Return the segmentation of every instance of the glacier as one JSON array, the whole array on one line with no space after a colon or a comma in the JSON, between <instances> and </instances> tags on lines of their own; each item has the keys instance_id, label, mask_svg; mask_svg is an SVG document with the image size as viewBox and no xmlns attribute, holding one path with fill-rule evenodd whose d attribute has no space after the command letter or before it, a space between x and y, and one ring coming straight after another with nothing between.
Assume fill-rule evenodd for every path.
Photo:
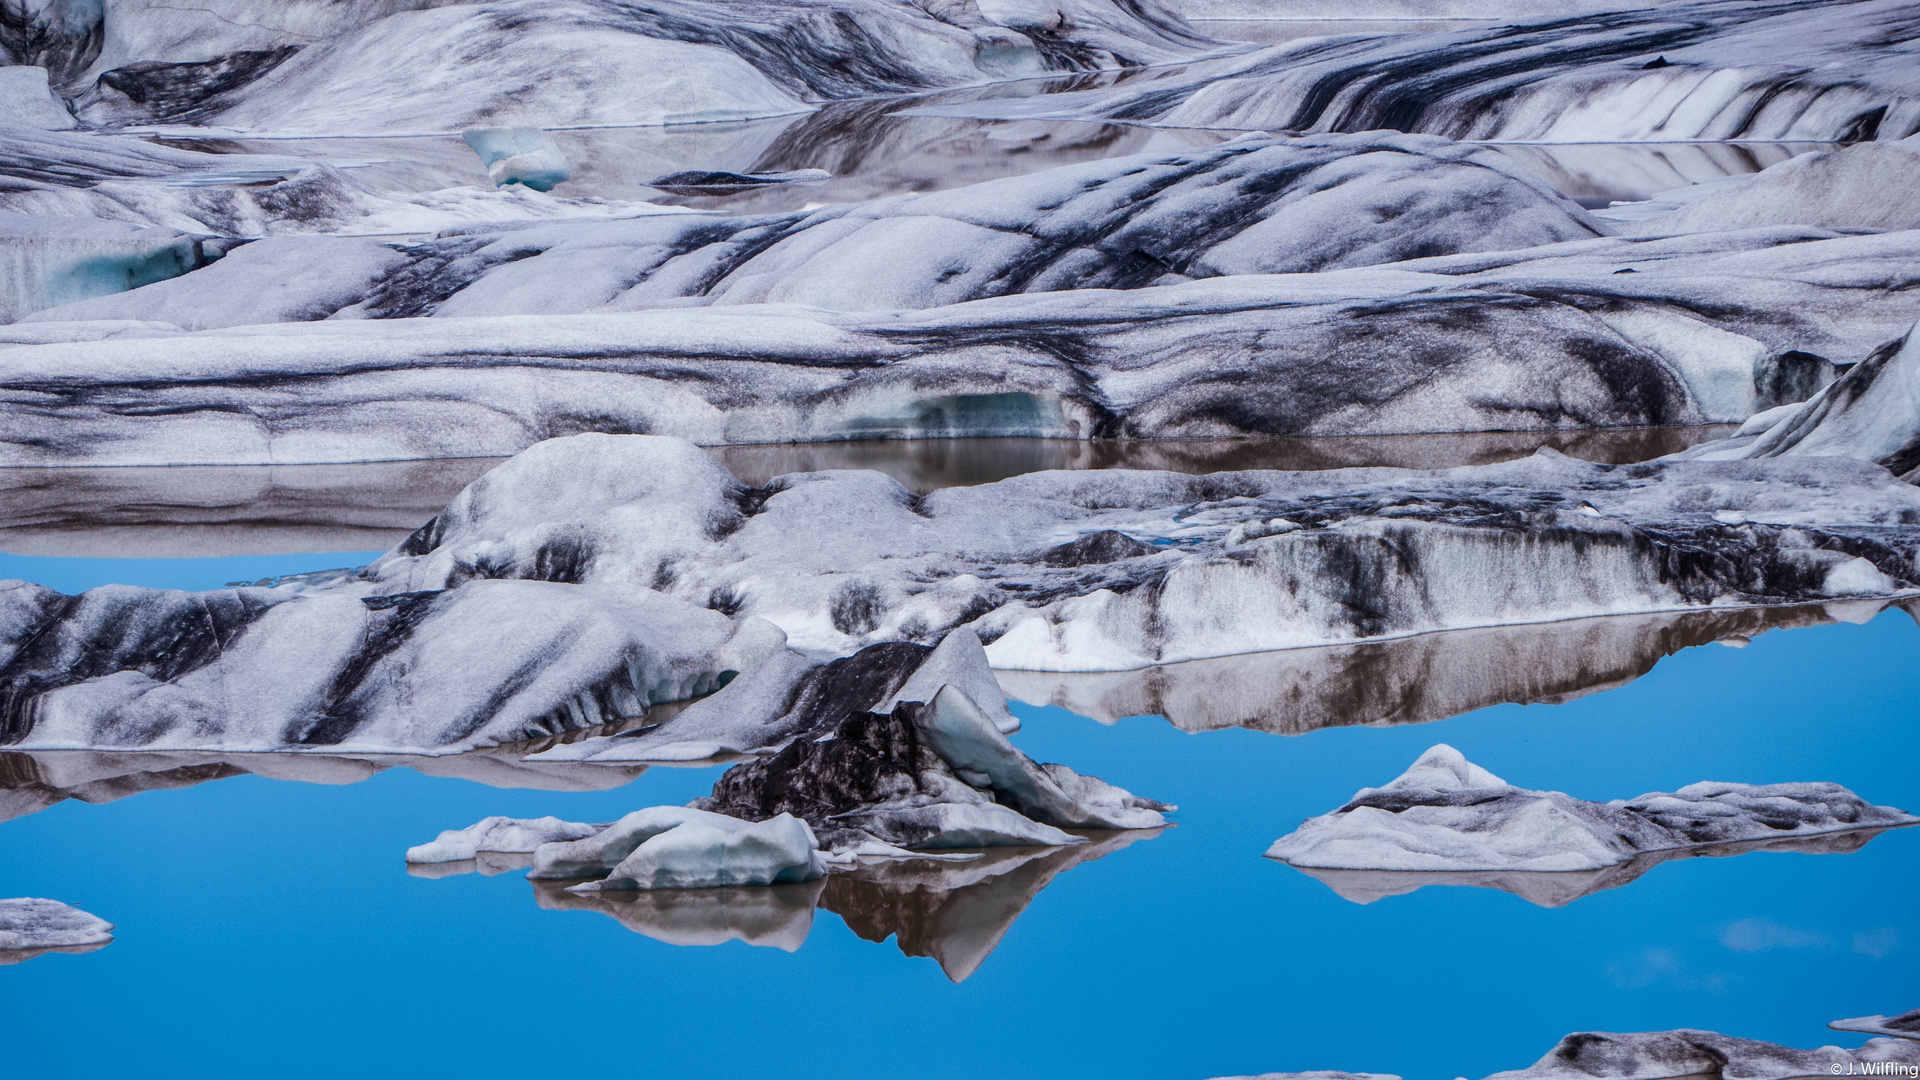
<instances>
[{"instance_id":1,"label":"glacier","mask_svg":"<svg viewBox=\"0 0 1920 1080\"><path fill-rule=\"evenodd\" d=\"M1334 870L1562 872L1604 870L1648 853L1759 840L1799 839L1823 834L1920 824L1920 818L1889 807L1872 806L1836 783L1739 784L1710 782L1608 803L1587 802L1559 793L1519 789L1467 761L1456 749L1440 743L1421 756L1403 775L1378 788L1363 788L1344 807L1308 821L1270 846L1265 856L1297 867Z\"/></svg>"},{"instance_id":2,"label":"glacier","mask_svg":"<svg viewBox=\"0 0 1920 1080\"><path fill-rule=\"evenodd\" d=\"M1915 1010L1896 1016L1879 1015L1842 1019L1831 1022L1828 1026L1837 1031L1858 1032L1889 1037L1920 1040L1920 1010Z\"/></svg>"}]
</instances>

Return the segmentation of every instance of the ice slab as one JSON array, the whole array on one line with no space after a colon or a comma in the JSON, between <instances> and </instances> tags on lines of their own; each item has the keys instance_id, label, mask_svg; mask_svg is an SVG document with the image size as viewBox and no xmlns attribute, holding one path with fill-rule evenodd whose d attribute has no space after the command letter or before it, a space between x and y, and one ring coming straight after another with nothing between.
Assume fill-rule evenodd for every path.
<instances>
[{"instance_id":1,"label":"ice slab","mask_svg":"<svg viewBox=\"0 0 1920 1080\"><path fill-rule=\"evenodd\" d=\"M52 130L67 130L76 127L77 123L63 102L50 91L47 68L31 65L0 66L0 116L6 117L8 124Z\"/></svg>"},{"instance_id":2,"label":"ice slab","mask_svg":"<svg viewBox=\"0 0 1920 1080\"><path fill-rule=\"evenodd\" d=\"M76 908L54 900L34 898L0 899L0 965L16 963L49 952L85 952L100 948L112 941L113 924Z\"/></svg>"},{"instance_id":3,"label":"ice slab","mask_svg":"<svg viewBox=\"0 0 1920 1080\"><path fill-rule=\"evenodd\" d=\"M475 859L482 854L533 854L540 845L583 839L605 829L605 824L593 825L565 822L550 816L534 819L516 819L493 815L465 829L443 831L434 841L407 849L406 858L409 864L451 863Z\"/></svg>"},{"instance_id":4,"label":"ice slab","mask_svg":"<svg viewBox=\"0 0 1920 1080\"><path fill-rule=\"evenodd\" d=\"M1897 1016L1878 1015L1837 1020L1830 1022L1828 1027L1838 1031L1855 1032L1906 1039L1920 1040L1920 1008Z\"/></svg>"},{"instance_id":5,"label":"ice slab","mask_svg":"<svg viewBox=\"0 0 1920 1080\"><path fill-rule=\"evenodd\" d=\"M208 262L208 255L195 238L169 229L82 217L37 216L0 210L0 290L0 322L11 322L39 310L122 292L184 274Z\"/></svg>"},{"instance_id":6,"label":"ice slab","mask_svg":"<svg viewBox=\"0 0 1920 1080\"><path fill-rule=\"evenodd\" d=\"M546 193L570 177L570 169L564 156L548 134L538 128L477 128L465 131L462 136L487 168L489 177L498 187L519 184Z\"/></svg>"},{"instance_id":7,"label":"ice slab","mask_svg":"<svg viewBox=\"0 0 1920 1080\"><path fill-rule=\"evenodd\" d=\"M1269 848L1266 856L1302 868L1398 871L1593 871L1626 864L1642 854L1719 844L1804 837L1914 824L1920 819L1897 809L1871 805L1836 783L1743 784L1710 782L1608 803L1585 802L1558 792L1539 792L1514 787L1471 763L1452 747L1441 743L1428 750L1406 773L1380 788L1363 788L1345 807L1308 821Z\"/></svg>"}]
</instances>

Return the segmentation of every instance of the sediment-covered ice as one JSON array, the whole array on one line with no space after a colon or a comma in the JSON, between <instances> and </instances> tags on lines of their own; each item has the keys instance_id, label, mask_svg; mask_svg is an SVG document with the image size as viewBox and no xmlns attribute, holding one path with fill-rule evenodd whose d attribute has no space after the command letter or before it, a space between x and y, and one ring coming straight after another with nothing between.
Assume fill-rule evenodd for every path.
<instances>
[{"instance_id":1,"label":"sediment-covered ice","mask_svg":"<svg viewBox=\"0 0 1920 1080\"><path fill-rule=\"evenodd\" d=\"M936 680L972 695L986 730L1011 726L983 668L1116 672L1191 659L1611 614L1900 597L1915 589L1920 492L1875 464L1836 457L1598 465L1544 452L1522 461L1428 473L1385 469L1188 475L1125 470L1041 473L918 497L878 472L801 473L750 489L688 443L648 436L585 435L547 442L475 481L446 511L368 569L198 594L110 585L73 598L21 582L0 590L1 739L27 748L318 749L443 753L587 728L727 687L655 732L570 746L555 756L612 761L683 760L764 749L860 711L888 741L900 735L907 683L943 718ZM812 664L872 646L882 652L822 669Z\"/></svg>"},{"instance_id":2,"label":"sediment-covered ice","mask_svg":"<svg viewBox=\"0 0 1920 1080\"><path fill-rule=\"evenodd\" d=\"M1790 838L1920 823L1920 819L1894 808L1873 806L1839 785L1830 783L1739 784L1710 782L1608 803L1585 802L1561 793L1519 789L1467 761L1458 751L1442 743L1427 751L1407 772L1382 787L1361 789L1345 807L1311 820L1267 849L1267 856L1300 867L1358 870L1451 871L1590 871L1623 864L1643 854L1698 846Z\"/></svg>"},{"instance_id":3,"label":"sediment-covered ice","mask_svg":"<svg viewBox=\"0 0 1920 1080\"><path fill-rule=\"evenodd\" d=\"M1833 1046L1799 1050L1768 1042L1732 1037L1708 1031L1684 1029L1658 1032L1581 1032L1568 1035L1538 1062L1525 1069L1495 1073L1486 1080L1676 1080L1681 1077L1712 1076L1733 1080L1784 1080L1833 1075L1907 1075L1909 1070L1892 1071L1889 1066L1920 1065L1920 1044L1894 1039L1874 1039L1854 1050ZM1272 1073L1219 1080L1326 1080L1361 1074L1315 1073Z\"/></svg>"},{"instance_id":4,"label":"sediment-covered ice","mask_svg":"<svg viewBox=\"0 0 1920 1080\"><path fill-rule=\"evenodd\" d=\"M1624 231L1640 235L1661 235L1793 225L1833 228L1900 230L1920 228L1920 209L1900 194L1920 164L1920 135L1896 141L1867 143L1796 157L1746 177L1655 195L1648 210L1659 209L1662 199L1678 199L1675 209L1636 220ZM1633 211L1636 204L1628 204L1615 211Z\"/></svg>"},{"instance_id":5,"label":"sediment-covered ice","mask_svg":"<svg viewBox=\"0 0 1920 1080\"><path fill-rule=\"evenodd\" d=\"M0 964L16 963L48 951L86 952L111 943L113 924L69 905L48 899L21 898L0 900Z\"/></svg>"},{"instance_id":6,"label":"sediment-covered ice","mask_svg":"<svg viewBox=\"0 0 1920 1080\"><path fill-rule=\"evenodd\" d=\"M1897 1016L1878 1015L1843 1019L1830 1022L1828 1026L1834 1030L1861 1033L1920 1041L1920 1008Z\"/></svg>"},{"instance_id":7,"label":"sediment-covered ice","mask_svg":"<svg viewBox=\"0 0 1920 1080\"><path fill-rule=\"evenodd\" d=\"M1706 444L1683 455L1700 460L1787 458L1851 458L1874 462L1912 481L1920 471L1920 326L1903 338L1886 344L1796 410L1780 410L1775 421L1754 437L1735 439L1726 444Z\"/></svg>"},{"instance_id":8,"label":"sediment-covered ice","mask_svg":"<svg viewBox=\"0 0 1920 1080\"><path fill-rule=\"evenodd\" d=\"M712 794L692 806L756 820L787 812L811 823L835 851L854 851L869 843L912 849L1066 845L1085 842L1062 829L1149 829L1165 826L1164 806L1058 764L1036 764L1013 747L985 710L958 683L942 683L927 702L902 701L886 713L846 710L820 716L816 727L797 735L777 754L733 767L715 784ZM971 653L984 675L984 655ZM989 701L999 706L1001 694L994 688Z\"/></svg>"},{"instance_id":9,"label":"sediment-covered ice","mask_svg":"<svg viewBox=\"0 0 1920 1080\"><path fill-rule=\"evenodd\" d=\"M763 627L745 634L726 617L649 590L597 589L534 581L477 582L452 590L374 597L350 578L307 596L299 585L189 593L108 585L73 598L20 582L0 583L0 683L5 685L0 741L28 749L83 748L270 750L298 747L439 754L536 738L643 715L651 705L705 694L779 644Z\"/></svg>"},{"instance_id":10,"label":"sediment-covered ice","mask_svg":"<svg viewBox=\"0 0 1920 1080\"><path fill-rule=\"evenodd\" d=\"M49 326L33 343L0 349L0 463L13 464L291 463L503 455L579 429L678 435L705 444L939 436L1188 437L1355 434L1661 425L1743 420L1764 408L1809 397L1845 362L1859 361L1920 318L1918 231L1851 236L1792 229L1638 241L1612 238L1303 275L1238 275L1157 287L1012 295L909 313L861 313L766 305L553 316L347 320L105 338L86 321ZM394 295L379 287L343 315L391 313ZM573 297L606 293L565 277Z\"/></svg>"},{"instance_id":11,"label":"sediment-covered ice","mask_svg":"<svg viewBox=\"0 0 1920 1080\"><path fill-rule=\"evenodd\" d=\"M0 211L0 294L0 322L10 322L34 311L125 291L187 273L209 260L197 239L167 228L147 227L83 217L50 217Z\"/></svg>"},{"instance_id":12,"label":"sediment-covered ice","mask_svg":"<svg viewBox=\"0 0 1920 1080\"><path fill-rule=\"evenodd\" d=\"M888 0L812 0L806 3L719 4L679 0L642 9L606 0L458 5L378 0L348 5L272 0L220 0L186 9L152 0L121 0L74 11L25 38L14 61L46 65L83 120L100 125L157 121L310 133L420 132L479 127L701 122L792 113L822 100L1187 59L1221 47L1155 5L1084 0L1029 4L919 6Z\"/></svg>"},{"instance_id":13,"label":"sediment-covered ice","mask_svg":"<svg viewBox=\"0 0 1920 1080\"><path fill-rule=\"evenodd\" d=\"M1510 23L1420 34L1316 38L1192 66L1180 78L1142 87L1120 87L1029 99L955 104L920 111L932 114L1005 118L1122 119L1170 126L1306 132L1394 128L1462 139L1577 143L1750 139L1854 142L1903 138L1920 130L1920 97L1911 48L1912 8L1899 0L1861 0L1817 5L1746 0L1704 0L1628 10L1544 14Z\"/></svg>"},{"instance_id":14,"label":"sediment-covered ice","mask_svg":"<svg viewBox=\"0 0 1920 1080\"><path fill-rule=\"evenodd\" d=\"M1829 1046L1806 1050L1697 1030L1631 1033L1587 1032L1568 1035L1542 1059L1526 1069L1493 1074L1488 1080L1663 1080L1684 1076L1715 1075L1731 1080L1776 1080L1829 1075L1852 1068L1854 1075L1870 1075L1863 1065L1896 1063L1920 1066L1920 1044L1896 1039L1873 1039L1855 1050Z\"/></svg>"}]
</instances>

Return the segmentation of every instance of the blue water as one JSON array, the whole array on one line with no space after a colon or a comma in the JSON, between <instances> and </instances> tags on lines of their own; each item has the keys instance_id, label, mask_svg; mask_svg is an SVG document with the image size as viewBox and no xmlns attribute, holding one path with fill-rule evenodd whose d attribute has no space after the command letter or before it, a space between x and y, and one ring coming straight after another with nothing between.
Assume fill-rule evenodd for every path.
<instances>
[{"instance_id":1,"label":"blue water","mask_svg":"<svg viewBox=\"0 0 1920 1080\"><path fill-rule=\"evenodd\" d=\"M233 582L251 582L282 575L328 569L364 566L380 556L382 551L247 555L204 558L67 558L0 554L0 580L22 579L73 595L104 584L125 584L145 587L190 590L216 589Z\"/></svg>"},{"instance_id":2,"label":"blue water","mask_svg":"<svg viewBox=\"0 0 1920 1080\"><path fill-rule=\"evenodd\" d=\"M1824 1030L1828 1020L1920 1005L1920 828L1887 832L1853 855L1760 854L1666 863L1629 885L1547 910L1495 890L1436 886L1362 906L1260 853L1300 821L1396 775L1430 744L1445 740L1508 781L1604 800L1706 780L1838 780L1876 803L1920 808L1920 695L1911 678L1920 632L1901 611L1870 622L1765 634L1743 650L1709 647L1680 652L1631 685L1562 705L1501 706L1421 727L1329 729L1294 739L1236 730L1189 735L1144 716L1107 727L1056 709L1021 707L1020 747L1180 806L1175 829L1064 873L1034 901L970 980L953 985L933 961L860 939L824 910L797 953L748 946L676 947L641 936L594 912L541 910L519 874L422 879L404 872L403 849L490 814L597 820L706 793L716 770L654 769L623 790L584 794L499 790L395 768L354 785L320 786L244 776L92 806L73 801L0 825L0 896L53 896L116 922L116 942L88 955L50 955L0 969L0 1009L11 1031L7 1075L207 1075L271 1068L276 1075L525 1075L531 1071L648 1076L1199 1078L1273 1070L1352 1069L1439 1080L1525 1066L1570 1031L1703 1028L1806 1047L1863 1040ZM351 564L365 557L328 555L264 572ZM252 574L210 566L203 580Z\"/></svg>"}]
</instances>

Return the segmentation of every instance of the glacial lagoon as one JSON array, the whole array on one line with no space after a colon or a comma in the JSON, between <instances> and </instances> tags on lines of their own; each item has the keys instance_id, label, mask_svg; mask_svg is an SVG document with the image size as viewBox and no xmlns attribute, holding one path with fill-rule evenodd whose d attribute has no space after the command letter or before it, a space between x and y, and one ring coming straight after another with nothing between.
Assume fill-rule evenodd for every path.
<instances>
[{"instance_id":1,"label":"glacial lagoon","mask_svg":"<svg viewBox=\"0 0 1920 1080\"><path fill-rule=\"evenodd\" d=\"M1519 1080L1678 1080L1708 1073L1801 1075L1920 1060L1920 1044L1827 1029L1920 1004L1920 702L1908 674L1920 634L1920 260L1907 186L1920 145L1912 5L1895 0L1594 0L1548 10L1524 0L1063 0L925 5L894 0L510 0L470 5L0 0L0 872L0 989L20 1075L525 1075L1192 1078L1331 1069L1435 1080L1534 1067Z\"/></svg>"}]
</instances>

